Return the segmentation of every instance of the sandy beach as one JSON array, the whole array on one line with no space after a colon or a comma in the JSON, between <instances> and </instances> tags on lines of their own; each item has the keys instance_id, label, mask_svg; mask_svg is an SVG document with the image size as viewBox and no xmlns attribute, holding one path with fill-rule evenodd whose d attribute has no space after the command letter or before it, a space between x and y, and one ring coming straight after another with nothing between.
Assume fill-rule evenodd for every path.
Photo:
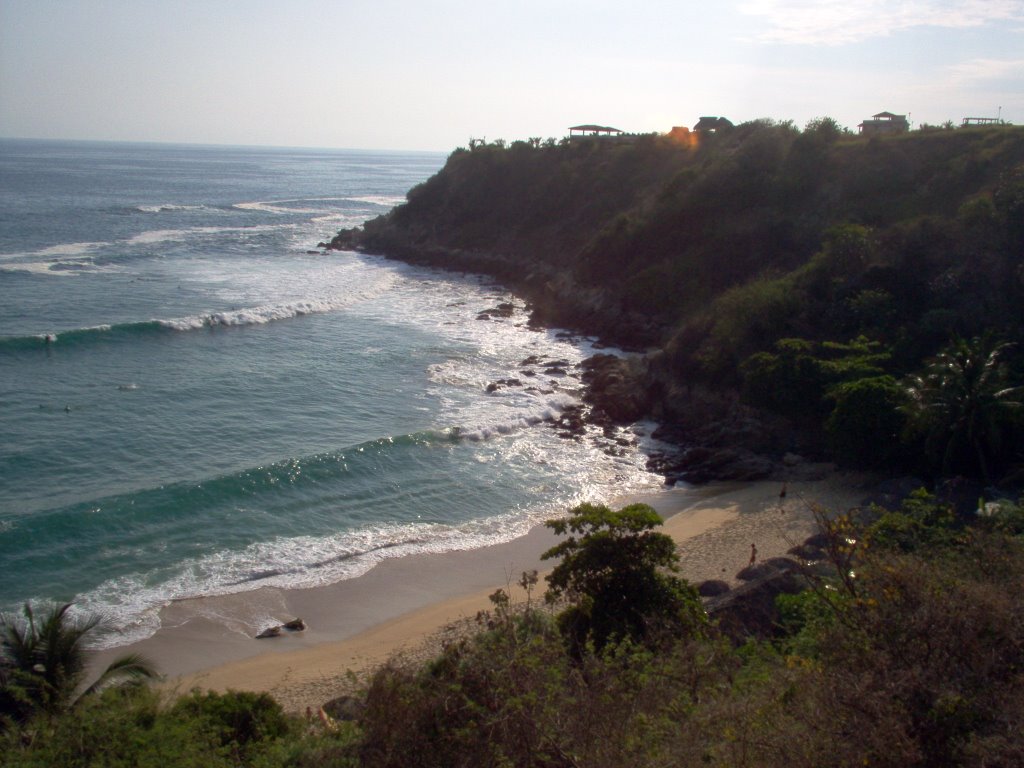
<instances>
[{"instance_id":1,"label":"sandy beach","mask_svg":"<svg viewBox=\"0 0 1024 768\"><path fill-rule=\"evenodd\" d=\"M97 666L125 652L143 653L158 665L170 690L185 691L192 689L269 691L290 711L302 712L352 688L353 680L396 655L430 655L457 629L449 625L471 622L478 612L492 607L487 595L514 584L524 570L538 569L542 574L553 565L539 558L557 540L549 530L540 526L516 541L475 550L413 556L383 561L364 576L324 587L301 590L262 589L241 594L176 602L161 611L161 630L142 642L97 654ZM682 575L693 583L714 578L736 583L735 574L748 563L751 543L756 543L760 559L781 555L815 531L813 506L839 512L856 505L867 494L860 476L833 473L820 480L788 483L785 498L780 498L781 481L768 481L670 490L634 500L650 504L666 519L664 529L679 545ZM263 628L296 617L304 618L308 630L255 641L254 637ZM522 591L513 586L513 600L524 601Z\"/></svg>"}]
</instances>

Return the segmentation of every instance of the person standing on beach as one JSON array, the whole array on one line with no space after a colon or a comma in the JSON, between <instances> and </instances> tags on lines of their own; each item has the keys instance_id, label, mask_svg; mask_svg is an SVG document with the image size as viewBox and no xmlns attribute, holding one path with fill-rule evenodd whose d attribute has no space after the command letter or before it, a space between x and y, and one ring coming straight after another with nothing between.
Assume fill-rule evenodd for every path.
<instances>
[{"instance_id":1,"label":"person standing on beach","mask_svg":"<svg viewBox=\"0 0 1024 768\"><path fill-rule=\"evenodd\" d=\"M755 565L757 554L757 550L756 546L753 542L751 545L751 552L749 564L751 566Z\"/></svg>"}]
</instances>

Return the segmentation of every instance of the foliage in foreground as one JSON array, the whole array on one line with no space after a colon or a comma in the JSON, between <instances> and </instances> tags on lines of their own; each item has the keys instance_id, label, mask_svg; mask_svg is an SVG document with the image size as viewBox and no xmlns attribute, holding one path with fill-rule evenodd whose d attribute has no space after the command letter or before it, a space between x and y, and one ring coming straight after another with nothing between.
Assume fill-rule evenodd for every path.
<instances>
[{"instance_id":1,"label":"foliage in foreground","mask_svg":"<svg viewBox=\"0 0 1024 768\"><path fill-rule=\"evenodd\" d=\"M279 705L267 694L229 692L224 694L191 692L168 704L159 693L149 688L111 689L59 717L41 716L19 734L10 734L3 748L2 764L22 768L53 766L131 766L165 768L180 766L223 768L238 766L279 766L346 765L342 763L316 762L314 758L336 753L346 736L335 734L308 734L300 720L284 716Z\"/></svg>"},{"instance_id":2,"label":"foliage in foreground","mask_svg":"<svg viewBox=\"0 0 1024 768\"><path fill-rule=\"evenodd\" d=\"M39 617L28 602L24 606L22 620L6 615L0 616L0 731L11 724L23 721L38 713L58 713L74 705L84 697L92 695L112 686L130 685L153 679L156 675L155 669L144 657L137 655L122 656L111 663L91 685L80 691L86 673L87 653L83 645L86 638L99 622L98 617L76 622L68 615L72 604L54 605Z\"/></svg>"},{"instance_id":3,"label":"foliage in foreground","mask_svg":"<svg viewBox=\"0 0 1024 768\"><path fill-rule=\"evenodd\" d=\"M1007 766L1024 764L1024 596L1018 586L1024 579L1024 511L1019 504L982 502L977 520L966 521L922 491L910 497L896 513L821 518L832 575L811 578L804 593L779 599L779 633L771 640L735 644L713 632L681 633L661 625L637 640L621 634L573 653L554 618L530 601L520 611L496 593L494 611L478 633L451 645L426 666L391 663L369 677L359 718L332 731L289 717L265 694L192 694L168 703L148 689L108 691L59 716L41 715L0 743L4 764L13 766L78 765L195 766L594 766L692 766L810 768L820 766Z\"/></svg>"},{"instance_id":4,"label":"foliage in foreground","mask_svg":"<svg viewBox=\"0 0 1024 768\"><path fill-rule=\"evenodd\" d=\"M549 521L546 525L560 536L571 535L542 555L542 559L562 559L548 577L550 601L566 598L572 603L559 617L559 623L574 656L579 656L588 643L599 650L616 641L648 641L665 632L687 635L698 631L706 617L695 590L675 574L678 570L678 556L673 538L653 530L663 522L654 509L645 504L631 504L616 512L605 506L586 503L572 509L567 518Z\"/></svg>"}]
</instances>

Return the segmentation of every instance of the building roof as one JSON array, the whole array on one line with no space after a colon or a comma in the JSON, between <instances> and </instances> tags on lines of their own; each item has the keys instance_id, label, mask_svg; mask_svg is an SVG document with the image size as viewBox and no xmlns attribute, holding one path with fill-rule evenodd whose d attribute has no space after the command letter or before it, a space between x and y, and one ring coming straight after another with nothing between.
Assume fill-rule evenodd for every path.
<instances>
[{"instance_id":1,"label":"building roof","mask_svg":"<svg viewBox=\"0 0 1024 768\"><path fill-rule=\"evenodd\" d=\"M886 111L884 111L879 113L872 116L873 118L878 119L904 119L906 115L899 115Z\"/></svg>"},{"instance_id":2,"label":"building roof","mask_svg":"<svg viewBox=\"0 0 1024 768\"><path fill-rule=\"evenodd\" d=\"M590 124L582 125L570 127L569 131L607 132L610 133L622 133L622 131L616 128Z\"/></svg>"}]
</instances>

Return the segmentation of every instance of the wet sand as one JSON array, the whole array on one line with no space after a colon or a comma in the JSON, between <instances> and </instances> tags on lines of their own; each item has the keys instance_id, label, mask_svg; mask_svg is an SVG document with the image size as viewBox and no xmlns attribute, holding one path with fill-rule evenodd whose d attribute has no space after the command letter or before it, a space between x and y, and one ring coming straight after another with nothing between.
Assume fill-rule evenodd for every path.
<instances>
[{"instance_id":1,"label":"wet sand","mask_svg":"<svg viewBox=\"0 0 1024 768\"><path fill-rule=\"evenodd\" d=\"M162 610L160 631L147 640L97 655L97 666L125 652L143 653L157 664L171 690L186 691L191 688L269 691L290 711L301 712L352 688L352 675L358 677L397 654L429 655L439 650L446 637L445 627L457 621L469 626L477 612L492 607L487 595L515 584L524 570L539 569L542 574L553 565L539 556L558 541L548 529L539 527L515 541L475 550L413 556L383 561L364 576L324 587L299 590L263 589L236 595L180 601ZM751 542L756 544L761 559L781 555L816 530L812 510L815 503L835 512L854 506L864 494L858 477L833 473L823 480L788 483L786 497L780 499L781 481L735 484L715 484L695 489L675 489L635 499L650 504L667 520L664 529L679 545L682 575L694 583L713 578L736 583L735 574L749 562ZM301 616L309 629L257 641L253 637L263 628ZM513 599L523 601L526 595L513 586Z\"/></svg>"}]
</instances>

